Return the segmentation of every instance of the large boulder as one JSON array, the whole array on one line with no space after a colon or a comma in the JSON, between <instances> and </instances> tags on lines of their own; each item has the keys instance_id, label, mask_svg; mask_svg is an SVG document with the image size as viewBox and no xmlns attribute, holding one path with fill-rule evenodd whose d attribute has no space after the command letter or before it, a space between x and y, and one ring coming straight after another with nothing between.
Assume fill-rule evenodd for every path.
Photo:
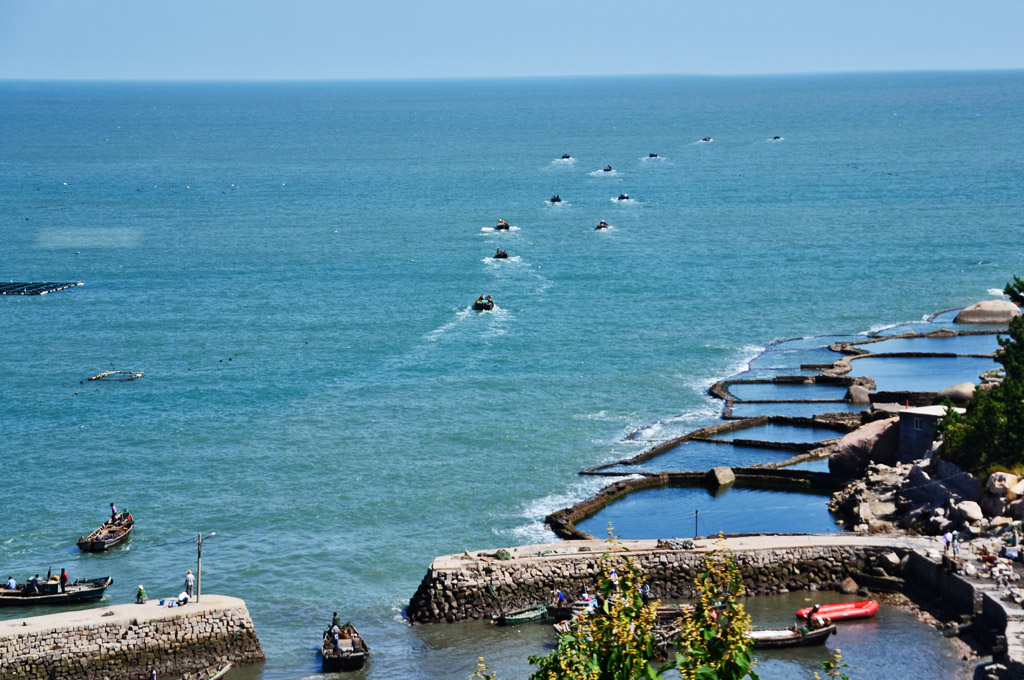
<instances>
[{"instance_id":1,"label":"large boulder","mask_svg":"<svg viewBox=\"0 0 1024 680\"><path fill-rule=\"evenodd\" d=\"M896 461L899 442L898 417L868 423L842 438L829 458L829 470L834 474L848 478L860 476L864 473L871 462L893 465Z\"/></svg>"},{"instance_id":2,"label":"large boulder","mask_svg":"<svg viewBox=\"0 0 1024 680\"><path fill-rule=\"evenodd\" d=\"M981 521L985 517L979 504L973 501L962 501L956 505L957 515L965 522L969 524L973 524Z\"/></svg>"},{"instance_id":3,"label":"large boulder","mask_svg":"<svg viewBox=\"0 0 1024 680\"><path fill-rule=\"evenodd\" d=\"M987 482L986 489L989 493L999 497L1005 497L1010 489L1016 486L1022 480L1016 475L1005 472L996 472L991 474Z\"/></svg>"},{"instance_id":4,"label":"large boulder","mask_svg":"<svg viewBox=\"0 0 1024 680\"><path fill-rule=\"evenodd\" d=\"M870 404L870 392L867 387L860 385L850 385L845 396L846 401L852 404Z\"/></svg>"},{"instance_id":5,"label":"large boulder","mask_svg":"<svg viewBox=\"0 0 1024 680\"><path fill-rule=\"evenodd\" d=\"M963 309L954 319L954 323L969 324L1007 324L1013 317L1021 315L1021 311L1014 303L1007 300L988 300L973 304Z\"/></svg>"},{"instance_id":6,"label":"large boulder","mask_svg":"<svg viewBox=\"0 0 1024 680\"><path fill-rule=\"evenodd\" d=\"M939 391L938 395L940 403L944 402L947 399L959 406L966 406L972 398L976 385L970 382L963 382L945 388Z\"/></svg>"},{"instance_id":7,"label":"large boulder","mask_svg":"<svg viewBox=\"0 0 1024 680\"><path fill-rule=\"evenodd\" d=\"M734 472L730 467L713 467L705 476L705 482L715 488L717 488L730 485L734 483L736 479Z\"/></svg>"}]
</instances>

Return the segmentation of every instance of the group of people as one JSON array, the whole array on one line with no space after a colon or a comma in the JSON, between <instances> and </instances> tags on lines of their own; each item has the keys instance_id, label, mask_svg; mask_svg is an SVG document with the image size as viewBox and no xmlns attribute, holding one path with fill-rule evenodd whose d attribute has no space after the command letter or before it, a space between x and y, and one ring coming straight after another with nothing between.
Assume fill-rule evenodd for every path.
<instances>
[{"instance_id":1,"label":"group of people","mask_svg":"<svg viewBox=\"0 0 1024 680\"><path fill-rule=\"evenodd\" d=\"M495 228L497 230L506 230L510 229L510 224L506 219L500 218L502 219L498 219Z\"/></svg>"},{"instance_id":2,"label":"group of people","mask_svg":"<svg viewBox=\"0 0 1024 680\"><path fill-rule=\"evenodd\" d=\"M37 572L24 587L24 591L26 595L37 595L42 594L42 589L40 586L40 576ZM49 572L46 581L57 581L60 593L65 593L69 581L69 577L65 569L62 568L59 577L54 576ZM6 590L16 591L22 589L17 582L15 578L11 574L5 586Z\"/></svg>"},{"instance_id":3,"label":"group of people","mask_svg":"<svg viewBox=\"0 0 1024 680\"><path fill-rule=\"evenodd\" d=\"M184 606L192 599L196 582L195 577L191 569L188 569L185 577L185 589L180 593L176 599L179 606ZM148 601L148 596L143 585L139 584L136 596L136 603L143 604Z\"/></svg>"},{"instance_id":4,"label":"group of people","mask_svg":"<svg viewBox=\"0 0 1024 680\"><path fill-rule=\"evenodd\" d=\"M356 635L355 630L351 623L342 624L339 617L338 613L334 611L331 626L325 633L325 637L329 636L332 646L335 651L339 651L341 646L340 641L344 639L348 639L352 638Z\"/></svg>"}]
</instances>

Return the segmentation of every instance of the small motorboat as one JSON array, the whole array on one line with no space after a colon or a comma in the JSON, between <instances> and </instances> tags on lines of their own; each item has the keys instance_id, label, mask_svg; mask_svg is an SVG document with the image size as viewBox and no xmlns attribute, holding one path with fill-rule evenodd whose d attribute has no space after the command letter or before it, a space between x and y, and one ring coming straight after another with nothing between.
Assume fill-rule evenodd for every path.
<instances>
[{"instance_id":1,"label":"small motorboat","mask_svg":"<svg viewBox=\"0 0 1024 680\"><path fill-rule=\"evenodd\" d=\"M509 230L510 226L507 220L503 219L499 219L496 224L495 227L496 230Z\"/></svg>"},{"instance_id":2,"label":"small motorboat","mask_svg":"<svg viewBox=\"0 0 1024 680\"><path fill-rule=\"evenodd\" d=\"M571 155L567 153L563 153L561 157L562 160L568 160L572 159Z\"/></svg>"},{"instance_id":3,"label":"small motorboat","mask_svg":"<svg viewBox=\"0 0 1024 680\"><path fill-rule=\"evenodd\" d=\"M612 172L613 170L612 166L608 165L606 165L603 169L604 172Z\"/></svg>"},{"instance_id":4,"label":"small motorboat","mask_svg":"<svg viewBox=\"0 0 1024 680\"><path fill-rule=\"evenodd\" d=\"M656 153L649 153L649 158L657 158L660 156Z\"/></svg>"},{"instance_id":5,"label":"small motorboat","mask_svg":"<svg viewBox=\"0 0 1024 680\"><path fill-rule=\"evenodd\" d=\"M33 591L31 584L17 584L19 589L13 590L4 589L0 591L0 607L15 606L58 605L74 604L102 598L106 589L114 580L110 577L106 577L94 579L81 579L67 583L64 593L60 591L59 582L56 576L43 581L39 581L37 591Z\"/></svg>"},{"instance_id":6,"label":"small motorboat","mask_svg":"<svg viewBox=\"0 0 1024 680\"><path fill-rule=\"evenodd\" d=\"M558 203L562 202L562 201L561 197L557 194L556 194L551 197L550 202L553 203Z\"/></svg>"},{"instance_id":7,"label":"small motorboat","mask_svg":"<svg viewBox=\"0 0 1024 680\"><path fill-rule=\"evenodd\" d=\"M497 249L492 259L508 259L509 256L506 250Z\"/></svg>"},{"instance_id":8,"label":"small motorboat","mask_svg":"<svg viewBox=\"0 0 1024 680\"><path fill-rule=\"evenodd\" d=\"M851 619L868 618L874 616L879 608L879 602L872 600L866 600L845 603L818 605L798 610L795 615L802 620L815 616L836 621Z\"/></svg>"},{"instance_id":9,"label":"small motorboat","mask_svg":"<svg viewBox=\"0 0 1024 680\"><path fill-rule=\"evenodd\" d=\"M547 617L547 604L540 604L503 612L491 615L491 623L500 626L506 626L542 620Z\"/></svg>"},{"instance_id":10,"label":"small motorboat","mask_svg":"<svg viewBox=\"0 0 1024 680\"><path fill-rule=\"evenodd\" d=\"M331 628L325 631L321 648L322 668L324 672L350 671L362 669L371 650L353 625L347 623L341 630L336 645Z\"/></svg>"},{"instance_id":11,"label":"small motorboat","mask_svg":"<svg viewBox=\"0 0 1024 680\"><path fill-rule=\"evenodd\" d=\"M709 136L704 137L701 141L706 142L711 142L714 140Z\"/></svg>"},{"instance_id":12,"label":"small motorboat","mask_svg":"<svg viewBox=\"0 0 1024 680\"><path fill-rule=\"evenodd\" d=\"M476 311L488 311L494 309L494 303L490 295L486 295L488 296L480 295L473 304L473 309Z\"/></svg>"},{"instance_id":13,"label":"small motorboat","mask_svg":"<svg viewBox=\"0 0 1024 680\"><path fill-rule=\"evenodd\" d=\"M618 196L616 200L619 201L626 201L630 200L630 198L628 194L623 193Z\"/></svg>"},{"instance_id":14,"label":"small motorboat","mask_svg":"<svg viewBox=\"0 0 1024 680\"><path fill-rule=\"evenodd\" d=\"M786 648L791 647L821 645L832 635L836 633L836 625L829 625L818 629L809 629L803 626L797 629L755 630L749 633L754 649Z\"/></svg>"},{"instance_id":15,"label":"small motorboat","mask_svg":"<svg viewBox=\"0 0 1024 680\"><path fill-rule=\"evenodd\" d=\"M777 135L773 137L773 140L778 141L778 140L782 140L782 137Z\"/></svg>"},{"instance_id":16,"label":"small motorboat","mask_svg":"<svg viewBox=\"0 0 1024 680\"><path fill-rule=\"evenodd\" d=\"M600 220L595 227L595 230L600 230L609 228L611 226L604 220Z\"/></svg>"},{"instance_id":17,"label":"small motorboat","mask_svg":"<svg viewBox=\"0 0 1024 680\"><path fill-rule=\"evenodd\" d=\"M121 544L128 540L133 530L134 522L130 512L126 509L110 519L87 536L80 537L77 542L79 549L88 552L97 552L104 551Z\"/></svg>"}]
</instances>

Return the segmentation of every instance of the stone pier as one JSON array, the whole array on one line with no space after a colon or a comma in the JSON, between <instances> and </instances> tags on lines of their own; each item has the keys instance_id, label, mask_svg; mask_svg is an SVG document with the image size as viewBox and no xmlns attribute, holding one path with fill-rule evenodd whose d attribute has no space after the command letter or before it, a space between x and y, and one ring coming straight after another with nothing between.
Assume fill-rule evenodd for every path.
<instances>
[{"instance_id":1,"label":"stone pier","mask_svg":"<svg viewBox=\"0 0 1024 680\"><path fill-rule=\"evenodd\" d=\"M159 677L193 675L230 663L237 665L264 661L265 657L244 601L233 597L203 594L200 602L174 608L160 607L156 599L144 604L119 605L4 621L0 621L0 680L137 680L155 668Z\"/></svg>"}]
</instances>

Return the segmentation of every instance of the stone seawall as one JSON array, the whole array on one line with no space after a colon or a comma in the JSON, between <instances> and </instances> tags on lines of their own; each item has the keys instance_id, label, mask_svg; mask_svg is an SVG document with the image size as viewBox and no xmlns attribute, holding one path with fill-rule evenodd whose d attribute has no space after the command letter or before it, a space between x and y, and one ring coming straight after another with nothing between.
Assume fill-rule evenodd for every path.
<instances>
[{"instance_id":1,"label":"stone seawall","mask_svg":"<svg viewBox=\"0 0 1024 680\"><path fill-rule=\"evenodd\" d=\"M264 661L265 657L244 601L237 598L204 594L200 602L177 608L160 607L156 600L143 605L131 604L97 608L0 622L0 680L137 680L155 668L159 677L195 674L226 663L245 664Z\"/></svg>"},{"instance_id":2,"label":"stone seawall","mask_svg":"<svg viewBox=\"0 0 1024 680\"><path fill-rule=\"evenodd\" d=\"M609 549L605 541L568 541L560 544L527 546L508 549L513 559L501 560L481 551L441 557L434 560L407 608L407 615L413 623L435 623L487 618L500 607L506 609L549 601L553 589L561 589L572 599L587 585L593 591L599 576L599 558ZM914 539L841 535L819 536L776 536L727 537L723 545L733 551L749 594L758 595L805 589L832 589L847 576L869 573L898 577ZM634 559L657 598L678 599L695 596L694 578L702 568L705 553L718 542L700 538L692 549L661 548L656 541L621 541L628 555Z\"/></svg>"}]
</instances>

